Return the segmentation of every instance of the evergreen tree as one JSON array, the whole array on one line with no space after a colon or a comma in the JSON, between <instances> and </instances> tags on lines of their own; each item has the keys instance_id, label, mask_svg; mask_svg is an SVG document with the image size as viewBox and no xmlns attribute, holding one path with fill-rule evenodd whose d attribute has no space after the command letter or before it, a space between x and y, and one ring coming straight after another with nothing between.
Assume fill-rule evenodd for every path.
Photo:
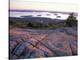
<instances>
[{"instance_id":1,"label":"evergreen tree","mask_svg":"<svg viewBox=\"0 0 80 60\"><path fill-rule=\"evenodd\" d=\"M72 27L73 26L77 26L77 20L75 16L74 17L74 13L71 13L69 17L67 18L66 22L67 26Z\"/></svg>"}]
</instances>

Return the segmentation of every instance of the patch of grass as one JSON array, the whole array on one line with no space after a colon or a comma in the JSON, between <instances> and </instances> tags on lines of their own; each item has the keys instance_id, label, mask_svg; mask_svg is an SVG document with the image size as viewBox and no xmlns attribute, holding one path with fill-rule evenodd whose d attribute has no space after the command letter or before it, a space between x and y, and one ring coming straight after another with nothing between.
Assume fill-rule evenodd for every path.
<instances>
[{"instance_id":1,"label":"patch of grass","mask_svg":"<svg viewBox=\"0 0 80 60\"><path fill-rule=\"evenodd\" d=\"M13 22L15 21L10 21L10 26L13 27L26 28L31 28L42 29L46 29L44 28L50 29L54 29L58 28L63 27L66 25L61 23L55 24L50 23L48 24L38 23L34 23L22 21L17 21Z\"/></svg>"}]
</instances>

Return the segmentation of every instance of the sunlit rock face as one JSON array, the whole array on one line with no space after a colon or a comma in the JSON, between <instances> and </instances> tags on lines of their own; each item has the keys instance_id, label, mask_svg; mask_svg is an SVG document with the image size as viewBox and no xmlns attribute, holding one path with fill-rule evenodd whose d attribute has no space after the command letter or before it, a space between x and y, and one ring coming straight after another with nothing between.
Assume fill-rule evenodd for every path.
<instances>
[{"instance_id":1,"label":"sunlit rock face","mask_svg":"<svg viewBox=\"0 0 80 60\"><path fill-rule=\"evenodd\" d=\"M59 28L52 30L54 29L30 29L26 27L27 28L23 28L13 27L15 28L10 28L9 37L10 37L9 40L9 46L10 44L9 51L9 55L10 53L9 58L12 59L19 59L34 58L48 57L52 57L67 56L72 56L77 55L77 28L75 27L67 27ZM18 12L14 11L16 12L10 12L10 16L12 19L12 20L16 21L14 20L18 20L20 19L26 21L24 20L28 20L25 22L38 23L44 23L46 25L49 23L55 24L62 23L63 25L64 21L65 20L66 20L69 15L69 14L62 13L44 12L20 12L16 11Z\"/></svg>"},{"instance_id":2,"label":"sunlit rock face","mask_svg":"<svg viewBox=\"0 0 80 60\"><path fill-rule=\"evenodd\" d=\"M42 30L30 29L26 29L16 28L10 29L10 59L21 59L19 58L23 59L30 58L34 58L49 57L55 57L64 56L68 56L77 55L77 30L76 28L72 28L66 27L68 28L64 28L52 30Z\"/></svg>"}]
</instances>

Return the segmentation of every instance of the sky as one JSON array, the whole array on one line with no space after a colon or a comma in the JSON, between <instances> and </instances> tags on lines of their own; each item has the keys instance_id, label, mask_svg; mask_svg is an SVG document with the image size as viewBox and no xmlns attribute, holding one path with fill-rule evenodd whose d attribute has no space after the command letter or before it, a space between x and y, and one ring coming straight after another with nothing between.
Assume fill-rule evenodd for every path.
<instances>
[{"instance_id":1,"label":"sky","mask_svg":"<svg viewBox=\"0 0 80 60\"><path fill-rule=\"evenodd\" d=\"M77 12L78 9L78 5L77 4L73 4L73 3L71 4L71 3L61 3L61 2L57 2L55 3L55 2L49 2L48 0L47 2L43 2L43 1L41 1L39 2L39 0L36 1L32 1L32 0L10 0L10 9L16 9L16 10L48 10L48 11L64 11L64 12ZM51 0L50 1L51 1Z\"/></svg>"}]
</instances>

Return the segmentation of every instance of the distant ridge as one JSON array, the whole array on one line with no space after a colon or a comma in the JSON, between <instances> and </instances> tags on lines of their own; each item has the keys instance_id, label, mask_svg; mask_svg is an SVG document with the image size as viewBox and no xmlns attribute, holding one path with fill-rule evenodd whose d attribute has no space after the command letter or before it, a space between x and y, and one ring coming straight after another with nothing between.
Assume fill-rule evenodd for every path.
<instances>
[{"instance_id":1,"label":"distant ridge","mask_svg":"<svg viewBox=\"0 0 80 60\"><path fill-rule=\"evenodd\" d=\"M19 12L48 12L55 13L59 13L66 14L75 13L76 17L78 15L77 12L67 12L57 11L53 11L41 10L18 10L14 9L16 10L11 9L11 10L8 11Z\"/></svg>"}]
</instances>

